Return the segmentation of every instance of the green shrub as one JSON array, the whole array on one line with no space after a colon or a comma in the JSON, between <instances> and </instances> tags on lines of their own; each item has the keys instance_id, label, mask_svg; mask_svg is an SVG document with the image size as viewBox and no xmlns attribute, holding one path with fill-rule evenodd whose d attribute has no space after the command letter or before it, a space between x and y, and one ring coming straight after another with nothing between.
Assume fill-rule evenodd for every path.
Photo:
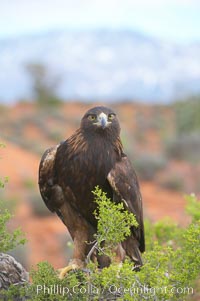
<instances>
[{"instance_id":1,"label":"green shrub","mask_svg":"<svg viewBox=\"0 0 200 301\"><path fill-rule=\"evenodd\" d=\"M164 169L166 167L167 161L163 156L151 154L150 153L148 154L144 154L140 156L136 159L134 161L134 165L141 179L149 181L154 179L156 174L160 171Z\"/></svg>"},{"instance_id":2,"label":"green shrub","mask_svg":"<svg viewBox=\"0 0 200 301\"><path fill-rule=\"evenodd\" d=\"M56 271L47 263L42 263L38 265L38 269L32 272L33 283L29 292L33 301L52 300L148 300L168 300L175 301L190 300L195 290L194 284L199 275L200 259L199 243L200 237L200 223L196 214L193 222L186 228L180 228L173 222L168 219L158 222L154 225L149 222L145 224L147 235L147 250L143 256L144 261L144 265L139 272L133 271L133 263L127 259L121 266L113 262L109 267L99 270L95 263L89 262L86 272L77 272L69 273L65 279L59 281ZM98 235L107 239L107 232L109 242L111 233L115 236L116 241L120 241L122 237L118 226L115 234L113 224L117 224L122 217L124 212L119 212L117 205L110 204L104 193L96 189L95 194L98 204L101 208L99 212L98 219L100 225ZM194 197L192 197L189 213L193 216L197 207L200 202ZM131 224L127 223L121 229L124 234L124 230L128 228ZM109 219L111 220L109 228L111 232L105 230ZM152 241L151 246L148 242L151 236ZM112 247L114 242L111 238ZM106 216L109 210L109 216Z\"/></svg>"},{"instance_id":3,"label":"green shrub","mask_svg":"<svg viewBox=\"0 0 200 301\"><path fill-rule=\"evenodd\" d=\"M5 252L14 248L18 245L20 244L24 244L26 240L25 239L20 229L17 229L12 232L12 233L7 230L7 224L12 216L8 211L9 210L1 210L0 208L0 252Z\"/></svg>"},{"instance_id":4,"label":"green shrub","mask_svg":"<svg viewBox=\"0 0 200 301\"><path fill-rule=\"evenodd\" d=\"M160 245L165 244L172 245L173 240L176 240L180 236L180 232L181 230L173 220L172 220L168 217L165 218L159 221L154 224L154 232L155 238L158 242Z\"/></svg>"},{"instance_id":5,"label":"green shrub","mask_svg":"<svg viewBox=\"0 0 200 301\"><path fill-rule=\"evenodd\" d=\"M157 180L158 184L162 187L167 189L175 191L179 191L183 190L184 186L184 181L183 177L174 173L169 173L168 171L168 173L164 178L160 179Z\"/></svg>"},{"instance_id":6,"label":"green shrub","mask_svg":"<svg viewBox=\"0 0 200 301\"><path fill-rule=\"evenodd\" d=\"M168 219L153 224L149 222L145 223L147 250L143 255L144 265L137 273L133 268L133 263L128 259L122 264L112 263L109 267L99 270L96 263L88 263L85 270L71 272L62 280L58 279L58 274L50 264L46 262L39 263L36 269L31 271L32 283L24 288L20 288L20 294L26 296L26 299L34 301L59 301L70 300L74 301L83 300L120 300L118 301L129 300L137 301L144 300L162 300L177 301L190 300L196 291L195 282L199 278L200 256L199 242L200 238L199 201L194 195L189 197L189 203L187 209L192 218L192 222L188 227L184 228L179 227L173 222ZM98 220L97 242L103 239L112 247L129 235L129 231L130 225L136 225L134 217L123 210L121 206L112 203L101 190L97 189L94 192L99 209L99 214L95 213Z\"/></svg>"},{"instance_id":7,"label":"green shrub","mask_svg":"<svg viewBox=\"0 0 200 301\"><path fill-rule=\"evenodd\" d=\"M186 195L185 198L187 202L186 208L186 212L191 216L193 221L196 222L198 222L200 219L200 200L197 200L196 196L193 194L189 194L191 195Z\"/></svg>"},{"instance_id":8,"label":"green shrub","mask_svg":"<svg viewBox=\"0 0 200 301\"><path fill-rule=\"evenodd\" d=\"M25 239L23 234L20 229L17 229L12 232L12 233L8 231L7 226L8 223L12 216L8 210L6 208L5 210L5 205L3 201L0 201L0 252L6 252L6 251L14 249L17 245L22 244L24 244L26 240ZM5 181L0 180L0 188L4 188L5 185Z\"/></svg>"},{"instance_id":9,"label":"green shrub","mask_svg":"<svg viewBox=\"0 0 200 301\"><path fill-rule=\"evenodd\" d=\"M175 116L176 128L177 134L187 133L194 132L200 132L200 96L196 96L194 97L190 97L184 100L178 101L173 105L173 108L175 112Z\"/></svg>"},{"instance_id":10,"label":"green shrub","mask_svg":"<svg viewBox=\"0 0 200 301\"><path fill-rule=\"evenodd\" d=\"M179 136L175 137L174 137L170 140L166 142L166 144L165 148L167 156L174 159L185 160L193 162L199 162L200 160L199 152L200 146L200 141L199 136L200 138L200 133L192 133L190 134L183 134Z\"/></svg>"},{"instance_id":11,"label":"green shrub","mask_svg":"<svg viewBox=\"0 0 200 301\"><path fill-rule=\"evenodd\" d=\"M96 239L97 243L97 248L101 249L101 245L105 240L104 253L108 248L108 252L111 251L114 246L123 241L126 237L130 236L131 232L130 227L132 226L137 227L138 225L134 215L125 210L124 209L123 203L114 204L106 195L106 193L102 192L97 186L93 193L95 197L95 202L97 203L98 207L94 213L96 218L98 222Z\"/></svg>"}]
</instances>

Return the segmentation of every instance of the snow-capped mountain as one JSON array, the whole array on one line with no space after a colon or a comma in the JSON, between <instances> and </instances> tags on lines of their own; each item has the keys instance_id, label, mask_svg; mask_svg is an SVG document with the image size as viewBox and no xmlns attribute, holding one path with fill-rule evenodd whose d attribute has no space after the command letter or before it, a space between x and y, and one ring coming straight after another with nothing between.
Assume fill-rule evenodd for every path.
<instances>
[{"instance_id":1,"label":"snow-capped mountain","mask_svg":"<svg viewBox=\"0 0 200 301\"><path fill-rule=\"evenodd\" d=\"M64 98L82 99L89 100L95 99L122 100L127 99L132 100L137 99L148 101L155 101L164 102L190 94L200 93L200 43L189 45L179 45L149 37L143 35L132 31L115 31L100 30L96 31L62 31L49 33L28 37L24 36L7 40L0 40L0 102L4 101L10 102L19 98L30 97L31 93L31 81L24 66L29 63L40 63L46 65L51 76L60 76L61 80L58 91L58 94Z\"/></svg>"}]
</instances>

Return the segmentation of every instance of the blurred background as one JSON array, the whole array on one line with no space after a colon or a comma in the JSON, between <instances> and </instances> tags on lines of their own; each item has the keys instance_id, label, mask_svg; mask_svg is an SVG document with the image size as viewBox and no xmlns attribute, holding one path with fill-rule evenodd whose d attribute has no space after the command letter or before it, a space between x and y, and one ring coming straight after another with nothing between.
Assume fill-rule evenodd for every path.
<instances>
[{"instance_id":1,"label":"blurred background","mask_svg":"<svg viewBox=\"0 0 200 301\"><path fill-rule=\"evenodd\" d=\"M185 202L184 195L191 193L200 194L200 11L200 2L196 0L137 1L131 0L73 0L41 1L9 0L0 2L0 142L6 145L0 149L0 178L9 177L5 188L0 190L1 207L9 208L14 214L10 227L20 226L25 233L28 240L26 246L13 251L14 256L28 268L43 260L47 260L57 268L63 266L71 256L72 249L70 237L61 221L47 210L39 194L37 181L39 161L44 150L69 137L79 125L81 118L87 109L98 104L112 107L118 114L121 124L122 131L121 135L125 150L133 163L139 177L143 197L145 217L154 222L167 215L181 225L185 225L188 221L184 211Z\"/></svg>"}]
</instances>

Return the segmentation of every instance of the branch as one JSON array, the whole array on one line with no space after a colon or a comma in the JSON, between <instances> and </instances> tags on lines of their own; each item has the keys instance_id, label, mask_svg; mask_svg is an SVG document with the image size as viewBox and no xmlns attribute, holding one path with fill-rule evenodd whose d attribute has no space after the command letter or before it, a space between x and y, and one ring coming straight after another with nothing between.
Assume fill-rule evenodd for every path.
<instances>
[{"instance_id":1,"label":"branch","mask_svg":"<svg viewBox=\"0 0 200 301\"><path fill-rule=\"evenodd\" d=\"M98 242L97 240L90 250L87 256L86 261L87 265L89 263L91 256L95 249L97 249L98 243Z\"/></svg>"}]
</instances>

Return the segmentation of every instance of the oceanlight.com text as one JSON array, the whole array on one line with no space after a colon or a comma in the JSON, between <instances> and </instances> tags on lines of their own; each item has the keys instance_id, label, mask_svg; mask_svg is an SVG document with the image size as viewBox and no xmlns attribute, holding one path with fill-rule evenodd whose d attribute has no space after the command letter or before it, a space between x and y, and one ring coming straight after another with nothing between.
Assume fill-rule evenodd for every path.
<instances>
[{"instance_id":1,"label":"oceanlight.com text","mask_svg":"<svg viewBox=\"0 0 200 301\"><path fill-rule=\"evenodd\" d=\"M194 293L193 287L166 287L168 286L160 287L150 287L146 285L141 285L140 287L136 287L136 284L134 283L129 287L121 287L123 286L117 287L116 285L112 284L107 285L105 288L99 288L89 283L79 283L72 287L63 286L58 284L48 286L44 284L42 285L37 284L36 291L37 294L47 295L60 295L65 296L70 295L68 296L77 295L87 295L100 296L104 294L117 295L123 296L127 294L131 296L137 295L142 296L148 295L149 296L153 296L166 294L175 295L190 295Z\"/></svg>"}]
</instances>

